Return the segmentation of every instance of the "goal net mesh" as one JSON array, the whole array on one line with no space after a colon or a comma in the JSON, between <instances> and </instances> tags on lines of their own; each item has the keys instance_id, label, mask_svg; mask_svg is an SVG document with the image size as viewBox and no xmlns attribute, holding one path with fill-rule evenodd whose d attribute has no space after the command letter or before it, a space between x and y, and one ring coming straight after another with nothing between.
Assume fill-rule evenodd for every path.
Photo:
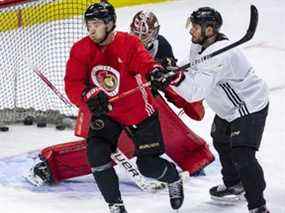
<instances>
[{"instance_id":1,"label":"goal net mesh","mask_svg":"<svg viewBox=\"0 0 285 213\"><path fill-rule=\"evenodd\" d=\"M35 74L35 70L39 71L66 97L64 90L64 81L65 67L69 54L70 49L74 42L78 40L87 34L82 15L88 6L93 1L87 0L39 0L35 1L11 0L5 0L0 2L0 110L0 122L7 124L21 122L28 116L47 120L47 123L58 123L63 118L77 115L77 109L62 102L46 84L44 81Z\"/></svg>"}]
</instances>

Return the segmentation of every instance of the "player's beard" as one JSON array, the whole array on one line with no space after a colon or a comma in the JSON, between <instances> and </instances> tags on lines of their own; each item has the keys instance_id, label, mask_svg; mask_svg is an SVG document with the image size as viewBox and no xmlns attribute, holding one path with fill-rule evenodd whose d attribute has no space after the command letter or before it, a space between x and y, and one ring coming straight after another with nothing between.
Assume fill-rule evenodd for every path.
<instances>
[{"instance_id":1,"label":"player's beard","mask_svg":"<svg viewBox=\"0 0 285 213\"><path fill-rule=\"evenodd\" d=\"M203 45L202 44L204 40L204 36L203 38L201 35L198 37L193 37L192 35L192 40L191 38L192 43L197 44Z\"/></svg>"},{"instance_id":2,"label":"player's beard","mask_svg":"<svg viewBox=\"0 0 285 213\"><path fill-rule=\"evenodd\" d=\"M95 43L100 43L105 38L107 31L106 33L107 28L106 30L107 26L105 25L100 25L102 26L98 26L98 27L94 33L90 33L89 36Z\"/></svg>"}]
</instances>

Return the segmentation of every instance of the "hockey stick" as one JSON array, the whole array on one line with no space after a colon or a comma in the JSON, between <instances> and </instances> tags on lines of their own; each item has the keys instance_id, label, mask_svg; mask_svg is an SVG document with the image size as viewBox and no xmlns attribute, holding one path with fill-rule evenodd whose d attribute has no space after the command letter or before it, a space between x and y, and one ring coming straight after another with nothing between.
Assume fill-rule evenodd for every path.
<instances>
[{"instance_id":1,"label":"hockey stick","mask_svg":"<svg viewBox=\"0 0 285 213\"><path fill-rule=\"evenodd\" d=\"M195 60L176 69L176 70L174 71L185 70L191 67L204 62L205 61L233 48L234 48L250 40L251 40L255 33L257 27L258 21L258 12L257 8L253 5L251 5L250 10L250 21L249 26L245 35L239 40L231 44L213 52L200 58Z\"/></svg>"},{"instance_id":2,"label":"hockey stick","mask_svg":"<svg viewBox=\"0 0 285 213\"><path fill-rule=\"evenodd\" d=\"M160 189L164 189L166 185L164 183L157 181L147 181L142 175L134 164L118 149L115 153L112 153L111 158L119 165L125 169L135 183L141 190L149 192L155 192ZM50 81L37 69L33 69L33 70L47 85L57 96L62 101L68 106L74 107ZM36 185L35 183L39 181L37 177L34 177L35 181L31 181L31 175L30 173L28 180L32 183ZM128 92L125 96L130 94Z\"/></svg>"},{"instance_id":3,"label":"hockey stick","mask_svg":"<svg viewBox=\"0 0 285 213\"><path fill-rule=\"evenodd\" d=\"M120 95L115 96L109 99L110 104L111 103L123 98L133 94L139 90L143 88L145 88L151 86L151 82L149 81L147 82L146 82L141 85L139 85L139 86L129 90L125 92L120 94Z\"/></svg>"},{"instance_id":4,"label":"hockey stick","mask_svg":"<svg viewBox=\"0 0 285 213\"><path fill-rule=\"evenodd\" d=\"M55 95L63 101L68 107L72 107L73 106L62 93L59 92L59 91L47 78L39 69L33 69L33 71L47 86L53 91Z\"/></svg>"},{"instance_id":5,"label":"hockey stick","mask_svg":"<svg viewBox=\"0 0 285 213\"><path fill-rule=\"evenodd\" d=\"M250 40L251 40L255 33L257 27L258 21L258 12L257 8L253 5L251 5L250 10L250 21L246 34L239 40L231 44L213 52L200 58L186 64L175 69L167 75L165 76L169 77L179 71L188 72L188 70L187 69L201 63L203 63L208 60L218 55L238 46ZM148 82L147 82L142 85L132 89L110 99L110 102L116 101L122 98L132 94L139 90L140 88L147 87L151 85L150 81Z\"/></svg>"}]
</instances>

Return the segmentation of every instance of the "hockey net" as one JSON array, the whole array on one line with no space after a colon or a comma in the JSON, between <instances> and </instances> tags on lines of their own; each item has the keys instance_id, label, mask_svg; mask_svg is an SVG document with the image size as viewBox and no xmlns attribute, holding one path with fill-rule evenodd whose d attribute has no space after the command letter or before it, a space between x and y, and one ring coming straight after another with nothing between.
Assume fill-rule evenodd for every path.
<instances>
[{"instance_id":1,"label":"hockey net","mask_svg":"<svg viewBox=\"0 0 285 213\"><path fill-rule=\"evenodd\" d=\"M21 122L28 116L32 116L36 120L43 120L49 123L58 123L67 117L75 117L78 111L75 107L64 104L44 82L35 74L34 70L39 70L65 97L64 86L64 80L65 66L72 44L87 34L82 15L89 4L93 2L89 0L2 0L0 3L0 104L0 123L11 124Z\"/></svg>"}]
</instances>

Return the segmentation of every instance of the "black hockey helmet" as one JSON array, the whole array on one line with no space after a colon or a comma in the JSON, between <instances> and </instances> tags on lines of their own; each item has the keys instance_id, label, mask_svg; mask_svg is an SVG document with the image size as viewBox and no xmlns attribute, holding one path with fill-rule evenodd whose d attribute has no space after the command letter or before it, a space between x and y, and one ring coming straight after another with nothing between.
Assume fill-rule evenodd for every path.
<instances>
[{"instance_id":1,"label":"black hockey helmet","mask_svg":"<svg viewBox=\"0 0 285 213\"><path fill-rule=\"evenodd\" d=\"M116 15L114 7L109 3L107 2L102 2L98 3L95 3L90 5L85 12L84 17L85 21L98 19L99 20L103 20L105 24L106 24L112 21L113 21L114 25L116 21Z\"/></svg>"},{"instance_id":2,"label":"black hockey helmet","mask_svg":"<svg viewBox=\"0 0 285 213\"><path fill-rule=\"evenodd\" d=\"M217 32L218 32L223 23L223 21L222 17L220 13L214 9L210 7L202 7L197 10L193 12L187 22L189 26L189 24L190 20L192 23L198 24L205 27L210 26Z\"/></svg>"}]
</instances>

